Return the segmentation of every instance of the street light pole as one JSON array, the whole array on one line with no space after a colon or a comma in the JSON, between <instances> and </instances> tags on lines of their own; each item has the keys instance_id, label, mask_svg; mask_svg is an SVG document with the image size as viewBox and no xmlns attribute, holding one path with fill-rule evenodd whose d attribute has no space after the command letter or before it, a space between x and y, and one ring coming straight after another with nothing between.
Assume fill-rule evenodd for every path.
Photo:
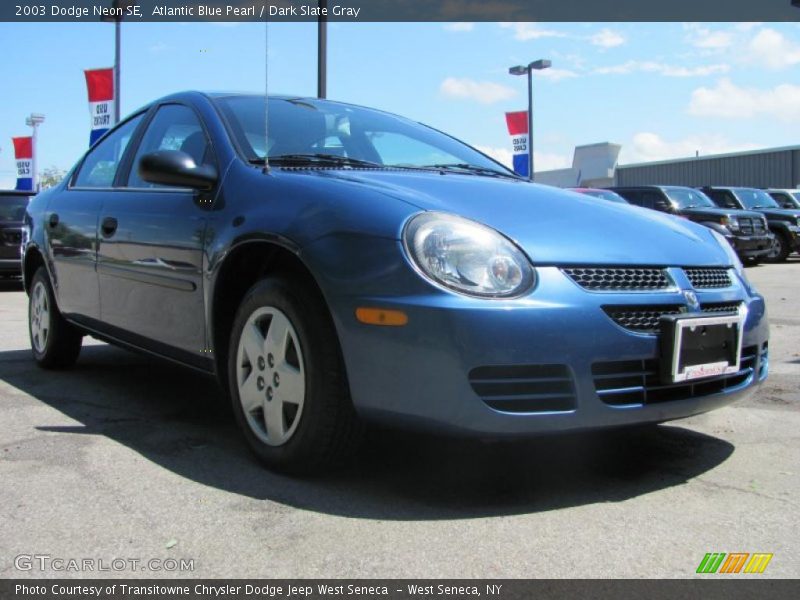
<instances>
[{"instance_id":1,"label":"street light pole","mask_svg":"<svg viewBox=\"0 0 800 600\"><path fill-rule=\"evenodd\" d=\"M542 59L530 63L526 66L520 65L509 68L509 74L516 76L526 74L528 86L528 106L527 110L528 116L528 180L534 182L534 162L533 139L533 83L532 72L535 70L543 70L549 68L552 64L550 60Z\"/></svg>"},{"instance_id":2,"label":"street light pole","mask_svg":"<svg viewBox=\"0 0 800 600\"><path fill-rule=\"evenodd\" d=\"M45 115L38 113L31 113L30 116L26 118L26 125L32 127L32 148L31 167L32 187L34 193L38 193L39 189L38 178L38 159L37 154L38 130L38 126L45 121Z\"/></svg>"},{"instance_id":3,"label":"street light pole","mask_svg":"<svg viewBox=\"0 0 800 600\"><path fill-rule=\"evenodd\" d=\"M115 20L115 51L114 74L114 113L115 123L120 123L120 106L121 94L120 90L121 70L121 24L122 16Z\"/></svg>"},{"instance_id":4,"label":"street light pole","mask_svg":"<svg viewBox=\"0 0 800 600\"><path fill-rule=\"evenodd\" d=\"M528 93L528 148L529 154L528 159L529 181L534 182L534 162L533 139L533 88L532 69L527 67Z\"/></svg>"},{"instance_id":5,"label":"street light pole","mask_svg":"<svg viewBox=\"0 0 800 600\"><path fill-rule=\"evenodd\" d=\"M113 0L111 3L111 14L105 15L101 17L101 21L109 22L113 22L115 27L115 42L113 74L114 96L114 106L113 104L115 124L120 122L121 113L121 25L124 15L128 8L133 4L132 0Z\"/></svg>"},{"instance_id":6,"label":"street light pole","mask_svg":"<svg viewBox=\"0 0 800 600\"><path fill-rule=\"evenodd\" d=\"M318 86L317 94L318 98L323 99L327 98L327 16L322 14L327 12L327 0L318 0L319 15L318 20L318 75L317 82Z\"/></svg>"}]
</instances>

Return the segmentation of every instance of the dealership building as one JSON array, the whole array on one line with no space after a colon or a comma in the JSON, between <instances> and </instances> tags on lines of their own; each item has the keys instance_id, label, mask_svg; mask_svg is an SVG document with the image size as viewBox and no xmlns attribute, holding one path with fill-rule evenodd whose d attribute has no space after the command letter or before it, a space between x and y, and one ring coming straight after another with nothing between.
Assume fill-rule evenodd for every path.
<instances>
[{"instance_id":1,"label":"dealership building","mask_svg":"<svg viewBox=\"0 0 800 600\"><path fill-rule=\"evenodd\" d=\"M572 167L535 173L536 182L559 187L595 187L651 185L679 185L690 186L721 185L766 188L800 188L800 146L786 147L645 163L618 165L618 159L621 148L619 144L600 143L575 147Z\"/></svg>"}]
</instances>

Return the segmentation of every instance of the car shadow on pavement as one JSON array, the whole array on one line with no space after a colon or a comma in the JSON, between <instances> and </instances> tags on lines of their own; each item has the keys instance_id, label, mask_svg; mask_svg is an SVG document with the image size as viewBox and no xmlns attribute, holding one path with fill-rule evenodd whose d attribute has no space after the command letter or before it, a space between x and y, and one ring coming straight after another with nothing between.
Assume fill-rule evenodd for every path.
<instances>
[{"instance_id":1,"label":"car shadow on pavement","mask_svg":"<svg viewBox=\"0 0 800 600\"><path fill-rule=\"evenodd\" d=\"M48 404L79 424L63 426L43 421L35 429L65 435L104 435L181 477L236 494L268 500L303 509L356 518L399 520L428 520L521 514L602 502L616 502L685 483L719 465L731 455L734 446L723 440L675 426L587 435L553 436L520 442L487 443L381 431L370 436L364 449L349 466L314 478L295 478L274 474L262 467L245 447L213 378L105 345L85 346L75 369L45 373L33 364L29 350L0 352L0 378L37 401Z\"/></svg>"}]
</instances>

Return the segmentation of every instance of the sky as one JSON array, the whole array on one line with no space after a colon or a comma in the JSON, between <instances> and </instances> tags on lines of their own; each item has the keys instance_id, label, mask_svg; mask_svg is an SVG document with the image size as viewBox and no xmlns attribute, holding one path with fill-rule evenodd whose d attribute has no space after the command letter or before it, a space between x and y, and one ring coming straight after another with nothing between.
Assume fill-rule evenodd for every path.
<instances>
[{"instance_id":1,"label":"sky","mask_svg":"<svg viewBox=\"0 0 800 600\"><path fill-rule=\"evenodd\" d=\"M800 144L800 23L565 23L330 23L328 97L398 113L448 132L510 164L512 154L503 113L527 108L525 78L508 76L508 67L547 57L553 67L534 76L534 146L537 171L570 166L575 145L607 141L622 144L621 163L638 162ZM13 187L16 178L11 137L30 134L24 118L32 112L44 113L47 121L40 127L39 166L68 169L88 147L89 115L83 70L113 65L113 26L105 23L1 23L0 32L0 82L0 189ZM265 79L264 24L253 23L124 23L122 37L122 115L166 94L187 89L263 92ZM316 95L316 26L312 23L273 23L269 30L270 93Z\"/></svg>"}]
</instances>

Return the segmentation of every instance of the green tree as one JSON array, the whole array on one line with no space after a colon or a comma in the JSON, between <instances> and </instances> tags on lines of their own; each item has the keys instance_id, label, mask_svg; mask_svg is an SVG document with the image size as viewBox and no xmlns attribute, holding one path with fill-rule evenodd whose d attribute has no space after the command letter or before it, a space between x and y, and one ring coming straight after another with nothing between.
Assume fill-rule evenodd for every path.
<instances>
[{"instance_id":1,"label":"green tree","mask_svg":"<svg viewBox=\"0 0 800 600\"><path fill-rule=\"evenodd\" d=\"M52 165L51 167L44 169L39 175L40 186L43 190L57 185L64 177L66 175L66 171Z\"/></svg>"}]
</instances>

